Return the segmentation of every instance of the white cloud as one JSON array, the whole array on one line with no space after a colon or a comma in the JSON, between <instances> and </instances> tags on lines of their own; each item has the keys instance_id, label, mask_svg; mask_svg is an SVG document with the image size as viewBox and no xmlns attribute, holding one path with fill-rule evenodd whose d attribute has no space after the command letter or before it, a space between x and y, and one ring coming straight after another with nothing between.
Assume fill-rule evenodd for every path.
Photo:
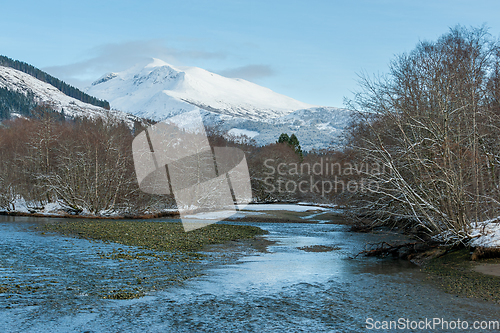
<instances>
[{"instance_id":1,"label":"white cloud","mask_svg":"<svg viewBox=\"0 0 500 333\"><path fill-rule=\"evenodd\" d=\"M47 67L43 69L52 75L80 88L86 87L93 81L105 74L109 72L118 72L129 68L136 65L145 65L153 58L158 58L173 64L179 64L194 59L222 59L226 57L225 53L209 52L201 50L184 50L168 47L164 40L154 39L155 40L133 41L118 43L111 43L98 46L89 50L89 58L83 61L66 65Z\"/></svg>"}]
</instances>

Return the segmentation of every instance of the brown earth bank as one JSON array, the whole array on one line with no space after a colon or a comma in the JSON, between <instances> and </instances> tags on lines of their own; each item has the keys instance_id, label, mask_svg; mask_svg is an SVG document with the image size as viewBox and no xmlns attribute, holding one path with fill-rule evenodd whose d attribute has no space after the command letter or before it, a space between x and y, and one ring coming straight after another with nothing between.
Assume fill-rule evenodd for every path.
<instances>
[{"instance_id":1,"label":"brown earth bank","mask_svg":"<svg viewBox=\"0 0 500 333\"><path fill-rule=\"evenodd\" d=\"M477 298L497 303L500 303L500 258L495 258L479 259L476 261L471 261L472 249L462 248L458 249L450 250L445 254L439 257L429 261L423 270L429 273L429 280L433 282L448 293L455 294L460 296Z\"/></svg>"},{"instance_id":2,"label":"brown earth bank","mask_svg":"<svg viewBox=\"0 0 500 333\"><path fill-rule=\"evenodd\" d=\"M447 292L458 296L476 298L500 304L500 248L493 248L457 246L447 246L434 241L425 235L416 233L412 230L399 229L395 231L412 236L417 236L415 241L395 243L390 244L386 242L372 244L368 244L367 249L355 255L386 257L407 260L419 266L422 271L428 273L427 278L430 283ZM368 223L354 223L351 228L351 232L376 232L381 229L388 228L371 228Z\"/></svg>"}]
</instances>

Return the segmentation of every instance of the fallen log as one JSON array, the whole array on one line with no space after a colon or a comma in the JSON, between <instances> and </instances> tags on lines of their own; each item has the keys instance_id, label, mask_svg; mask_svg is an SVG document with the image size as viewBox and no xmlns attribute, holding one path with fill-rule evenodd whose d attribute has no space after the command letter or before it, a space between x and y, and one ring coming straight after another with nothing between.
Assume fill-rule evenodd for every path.
<instances>
[{"instance_id":1,"label":"fallen log","mask_svg":"<svg viewBox=\"0 0 500 333\"><path fill-rule=\"evenodd\" d=\"M387 242L383 241L378 243L369 243L365 246L366 250L361 251L352 258L352 259L356 258L360 255L371 257L371 256L386 257L388 256L397 257L401 259L407 259L414 254L426 251L438 245L430 245L426 243L422 242L415 242L396 244L391 244Z\"/></svg>"}]
</instances>

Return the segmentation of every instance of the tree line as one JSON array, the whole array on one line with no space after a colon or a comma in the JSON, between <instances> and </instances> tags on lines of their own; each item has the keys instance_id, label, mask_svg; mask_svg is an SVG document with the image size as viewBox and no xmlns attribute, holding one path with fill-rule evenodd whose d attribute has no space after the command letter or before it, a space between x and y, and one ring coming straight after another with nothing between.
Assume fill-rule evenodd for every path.
<instances>
[{"instance_id":1,"label":"tree line","mask_svg":"<svg viewBox=\"0 0 500 333\"><path fill-rule=\"evenodd\" d=\"M370 183L366 192L354 192L348 199L352 214L369 218L374 224L395 225L422 231L442 241L453 243L465 243L468 239L470 230L477 222L500 216L500 99L500 45L484 28L465 28L458 25L435 41L421 41L413 51L398 56L392 61L387 75L376 77L360 76L360 90L350 103L349 108L358 111L358 118L350 127L347 133L348 145L345 151L351 151L356 162L381 165L386 172L362 174L365 180Z\"/></svg>"},{"instance_id":2,"label":"tree line","mask_svg":"<svg viewBox=\"0 0 500 333\"><path fill-rule=\"evenodd\" d=\"M35 212L56 201L68 214L123 215L138 215L161 212L168 208L176 208L173 195L155 195L143 193L139 188L135 173L132 151L132 142L135 136L146 128L139 124L132 130L125 124L116 120L66 119L59 114L39 108L32 118L7 120L0 127L0 208L13 211L22 197L30 211ZM324 164L329 155L332 162L335 152L311 152L305 155L287 142L277 143L258 148L250 139L245 141L229 139L222 133L214 129L207 129L209 143L215 147L237 147L245 152L250 174L254 202L294 202L298 201L321 202L332 202L337 196L331 185L322 193L321 181L326 176L318 173L320 161ZM316 163L316 169L314 173L310 169Z\"/></svg>"},{"instance_id":3,"label":"tree line","mask_svg":"<svg viewBox=\"0 0 500 333\"><path fill-rule=\"evenodd\" d=\"M29 210L36 211L53 202L59 202L67 212L77 214L84 212L95 214L104 214L119 211L127 212L134 209L134 204L140 203L141 195L133 185L133 172L132 161L128 158L132 135L130 130L124 123L85 119L67 120L57 117L52 113L40 113L38 117L31 119L16 119L4 122L0 132L0 207L9 210L15 210L18 199L23 198Z\"/></svg>"}]
</instances>

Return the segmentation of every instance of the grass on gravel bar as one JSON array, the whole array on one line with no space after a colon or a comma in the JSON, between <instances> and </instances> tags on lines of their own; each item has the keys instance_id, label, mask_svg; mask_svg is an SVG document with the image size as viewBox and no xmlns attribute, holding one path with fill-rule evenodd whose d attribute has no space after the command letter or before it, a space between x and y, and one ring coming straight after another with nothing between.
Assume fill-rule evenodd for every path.
<instances>
[{"instance_id":1,"label":"grass on gravel bar","mask_svg":"<svg viewBox=\"0 0 500 333\"><path fill-rule=\"evenodd\" d=\"M43 229L59 233L64 235L97 240L108 241L130 246L135 246L156 251L185 252L193 252L201 250L207 245L214 244L219 244L234 240L247 239L267 233L263 230L253 226L214 224L185 233L181 223L167 222L131 221L109 220L75 220L73 221L64 221L45 224Z\"/></svg>"},{"instance_id":2,"label":"grass on gravel bar","mask_svg":"<svg viewBox=\"0 0 500 333\"><path fill-rule=\"evenodd\" d=\"M470 254L468 249L463 249L451 252L441 257L431 260L429 264L424 268L426 272L432 273L432 278L436 279L438 283L446 292L466 297L472 297L494 302L500 303L500 277L482 274L474 271L472 269L476 263L470 260ZM488 259L480 261L483 263L499 263L499 259Z\"/></svg>"}]
</instances>

